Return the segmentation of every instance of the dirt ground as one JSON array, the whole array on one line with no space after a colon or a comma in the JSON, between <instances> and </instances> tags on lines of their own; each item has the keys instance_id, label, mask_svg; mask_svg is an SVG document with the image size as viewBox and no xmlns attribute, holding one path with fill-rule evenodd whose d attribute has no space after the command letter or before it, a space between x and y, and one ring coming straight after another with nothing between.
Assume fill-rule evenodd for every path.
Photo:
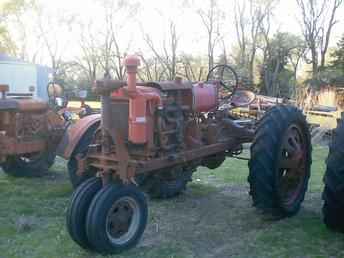
<instances>
[{"instance_id":1,"label":"dirt ground","mask_svg":"<svg viewBox=\"0 0 344 258\"><path fill-rule=\"evenodd\" d=\"M324 172L324 160L327 154L327 148L316 146L313 157L312 175L310 185L303 208L297 216L279 221L270 221L256 211L251 205L246 179L248 174L247 162L243 161L227 159L224 165L213 171L202 168L197 172L185 193L174 199L161 201L157 200L149 200L149 221L142 239L137 247L129 251L112 257L182 258L265 257L344 257L344 235L328 231L321 221L321 204L322 176ZM45 177L37 179L12 178L0 172L0 257L102 257L96 254L87 252L78 247L70 238L65 228L65 211L72 191L65 169L65 162L60 159Z\"/></svg>"}]
</instances>

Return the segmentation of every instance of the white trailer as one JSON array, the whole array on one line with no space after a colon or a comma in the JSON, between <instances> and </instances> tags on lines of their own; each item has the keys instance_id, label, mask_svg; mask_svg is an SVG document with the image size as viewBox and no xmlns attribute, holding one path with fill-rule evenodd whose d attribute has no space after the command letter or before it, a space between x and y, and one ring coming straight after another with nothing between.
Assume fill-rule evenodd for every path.
<instances>
[{"instance_id":1,"label":"white trailer","mask_svg":"<svg viewBox=\"0 0 344 258\"><path fill-rule=\"evenodd\" d=\"M10 89L8 95L23 96L31 96L35 98L39 98L47 100L47 96L46 87L49 81L49 75L52 71L50 68L29 63L25 62L0 54L0 84L8 84Z\"/></svg>"}]
</instances>

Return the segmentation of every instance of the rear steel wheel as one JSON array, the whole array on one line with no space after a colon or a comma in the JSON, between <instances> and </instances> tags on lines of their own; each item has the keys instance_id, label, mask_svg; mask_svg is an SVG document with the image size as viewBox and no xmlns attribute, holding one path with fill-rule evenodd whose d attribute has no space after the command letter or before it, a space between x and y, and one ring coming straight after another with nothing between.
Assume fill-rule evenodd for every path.
<instances>
[{"instance_id":1,"label":"rear steel wheel","mask_svg":"<svg viewBox=\"0 0 344 258\"><path fill-rule=\"evenodd\" d=\"M251 146L251 159L249 162L249 167L250 171L248 179L250 186L250 191L253 201L253 205L265 213L268 213L279 218L294 215L299 211L306 192L310 175L311 157L311 146L310 135L307 123L301 111L294 107L288 106L276 106L267 112L260 122L258 126L254 140Z\"/></svg>"}]
</instances>

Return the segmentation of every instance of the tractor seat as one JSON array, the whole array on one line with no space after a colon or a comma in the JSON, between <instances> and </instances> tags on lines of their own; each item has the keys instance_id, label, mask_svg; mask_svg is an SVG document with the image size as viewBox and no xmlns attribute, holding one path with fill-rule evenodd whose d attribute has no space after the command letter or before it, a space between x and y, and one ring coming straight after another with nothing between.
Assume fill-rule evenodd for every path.
<instances>
[{"instance_id":1,"label":"tractor seat","mask_svg":"<svg viewBox=\"0 0 344 258\"><path fill-rule=\"evenodd\" d=\"M19 99L13 98L7 98L5 99L0 100L0 111L7 111L28 112L40 112L45 111L48 109L48 105L45 101L38 99L31 99L27 98L27 99L23 98Z\"/></svg>"}]
</instances>

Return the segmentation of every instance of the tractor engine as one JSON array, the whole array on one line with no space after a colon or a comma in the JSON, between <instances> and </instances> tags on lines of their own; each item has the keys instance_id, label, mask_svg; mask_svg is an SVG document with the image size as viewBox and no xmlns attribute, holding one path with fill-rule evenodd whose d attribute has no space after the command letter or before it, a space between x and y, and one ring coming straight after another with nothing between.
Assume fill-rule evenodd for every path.
<instances>
[{"instance_id":1,"label":"tractor engine","mask_svg":"<svg viewBox=\"0 0 344 258\"><path fill-rule=\"evenodd\" d=\"M201 146L207 142L206 137L202 134L206 132L205 123L211 121L212 114L208 114L209 120L203 113L208 112L215 111L217 106L217 85L200 83L194 84L177 80L176 81L156 83L150 83L149 86L137 86L134 93L129 91L126 87L112 93L111 98L113 102L118 103L124 99L128 99L128 107L129 111L128 122L128 141L134 149L148 150L141 155L147 155L153 157L169 154L174 152Z\"/></svg>"}]
</instances>

